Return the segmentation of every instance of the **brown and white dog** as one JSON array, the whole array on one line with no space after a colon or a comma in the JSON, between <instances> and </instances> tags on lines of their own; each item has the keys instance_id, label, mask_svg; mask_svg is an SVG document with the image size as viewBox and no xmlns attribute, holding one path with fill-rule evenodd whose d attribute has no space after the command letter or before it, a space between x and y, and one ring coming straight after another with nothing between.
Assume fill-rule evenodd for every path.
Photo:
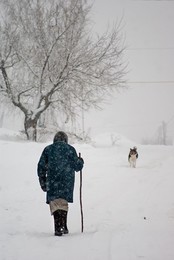
<instances>
[{"instance_id":1,"label":"brown and white dog","mask_svg":"<svg viewBox=\"0 0 174 260\"><path fill-rule=\"evenodd\" d=\"M130 166L131 167L136 168L136 163L138 156L137 148L135 147L132 148L134 149L130 148L129 156L128 154L128 159Z\"/></svg>"}]
</instances>

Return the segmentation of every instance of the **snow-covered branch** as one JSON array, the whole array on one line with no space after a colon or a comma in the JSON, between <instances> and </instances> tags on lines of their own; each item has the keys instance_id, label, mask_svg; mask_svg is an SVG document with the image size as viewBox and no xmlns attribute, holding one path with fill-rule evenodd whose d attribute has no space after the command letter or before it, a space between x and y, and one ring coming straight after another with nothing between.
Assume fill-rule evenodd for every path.
<instances>
[{"instance_id":1,"label":"snow-covered branch","mask_svg":"<svg viewBox=\"0 0 174 260\"><path fill-rule=\"evenodd\" d=\"M91 8L85 0L69 0L65 1L57 0L42 0L38 1L30 0L2 0L0 4L3 11L3 19L0 20L0 37L1 41L0 52L0 69L2 81L2 90L6 90L6 93L13 104L21 109L25 116L24 128L28 138L31 137L27 133L28 129L34 128L33 139L36 139L37 123L40 116L47 108L57 100L57 106L69 116L74 115L77 106L81 107L81 102L83 102L83 108L97 107L102 100L114 90L125 86L125 78L126 68L122 59L123 49L119 27L114 28L97 38L91 35L88 27L89 15ZM5 91L0 91L1 96Z\"/></svg>"}]
</instances>

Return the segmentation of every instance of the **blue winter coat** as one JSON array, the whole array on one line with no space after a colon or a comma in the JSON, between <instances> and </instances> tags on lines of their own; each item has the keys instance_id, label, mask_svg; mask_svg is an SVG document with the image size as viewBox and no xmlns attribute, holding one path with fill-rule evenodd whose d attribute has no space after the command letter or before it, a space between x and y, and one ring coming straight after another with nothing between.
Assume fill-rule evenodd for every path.
<instances>
[{"instance_id":1,"label":"blue winter coat","mask_svg":"<svg viewBox=\"0 0 174 260\"><path fill-rule=\"evenodd\" d=\"M75 176L75 171L80 171L83 167L83 160L78 157L75 148L68 144L62 141L58 141L48 146L43 150L42 154L38 163L38 170L37 170L40 183L42 189L47 192L46 204L54 200L60 198L67 200L69 202L73 202L73 196Z\"/></svg>"}]
</instances>

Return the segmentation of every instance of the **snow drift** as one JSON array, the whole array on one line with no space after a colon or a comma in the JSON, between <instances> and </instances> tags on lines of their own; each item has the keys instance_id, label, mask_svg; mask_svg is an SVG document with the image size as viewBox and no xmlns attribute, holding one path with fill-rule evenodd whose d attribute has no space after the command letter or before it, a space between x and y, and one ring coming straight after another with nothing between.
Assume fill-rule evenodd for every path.
<instances>
[{"instance_id":1,"label":"snow drift","mask_svg":"<svg viewBox=\"0 0 174 260\"><path fill-rule=\"evenodd\" d=\"M45 203L45 195L40 188L36 172L38 160L43 149L47 144L27 142L11 141L0 138L0 210L0 260L35 260L39 259L46 260L67 260L71 259L82 260L135 260L139 259L154 260L174 260L174 254L173 244L174 238L174 191L173 187L174 177L173 171L174 167L174 146L145 146L134 144L122 136L113 143L108 134L101 136L96 137L95 145L74 145L77 151L81 153L85 163L83 174L83 200L84 222L84 233L80 233L81 226L80 219L79 192L79 176L77 172L75 186L74 203L70 205L68 220L69 234L62 237L53 237L53 220L50 215L49 208ZM135 169L130 168L127 159L129 149L132 144L138 146L139 158Z\"/></svg>"}]
</instances>

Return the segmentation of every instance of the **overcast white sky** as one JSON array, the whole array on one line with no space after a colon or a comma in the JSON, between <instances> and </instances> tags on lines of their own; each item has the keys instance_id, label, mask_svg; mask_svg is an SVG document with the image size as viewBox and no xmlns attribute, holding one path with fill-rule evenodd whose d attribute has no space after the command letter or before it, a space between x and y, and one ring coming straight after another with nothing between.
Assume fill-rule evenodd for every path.
<instances>
[{"instance_id":1,"label":"overcast white sky","mask_svg":"<svg viewBox=\"0 0 174 260\"><path fill-rule=\"evenodd\" d=\"M94 22L94 30L101 33L107 28L108 24L111 26L122 18L122 23L123 27L122 31L127 49L125 52L125 59L128 64L129 72L127 76L129 83L130 89L123 93L115 96L111 101L109 105L105 105L103 111L97 112L93 111L85 116L85 130L91 128L91 134L95 135L101 132L112 130L121 133L137 142L141 142L142 138L146 137L150 138L157 134L158 128L163 120L167 123L168 136L174 136L174 44L174 1L157 1L147 0L143 1L135 0L124 1L114 0L95 0L93 7L91 16Z\"/></svg>"}]
</instances>

